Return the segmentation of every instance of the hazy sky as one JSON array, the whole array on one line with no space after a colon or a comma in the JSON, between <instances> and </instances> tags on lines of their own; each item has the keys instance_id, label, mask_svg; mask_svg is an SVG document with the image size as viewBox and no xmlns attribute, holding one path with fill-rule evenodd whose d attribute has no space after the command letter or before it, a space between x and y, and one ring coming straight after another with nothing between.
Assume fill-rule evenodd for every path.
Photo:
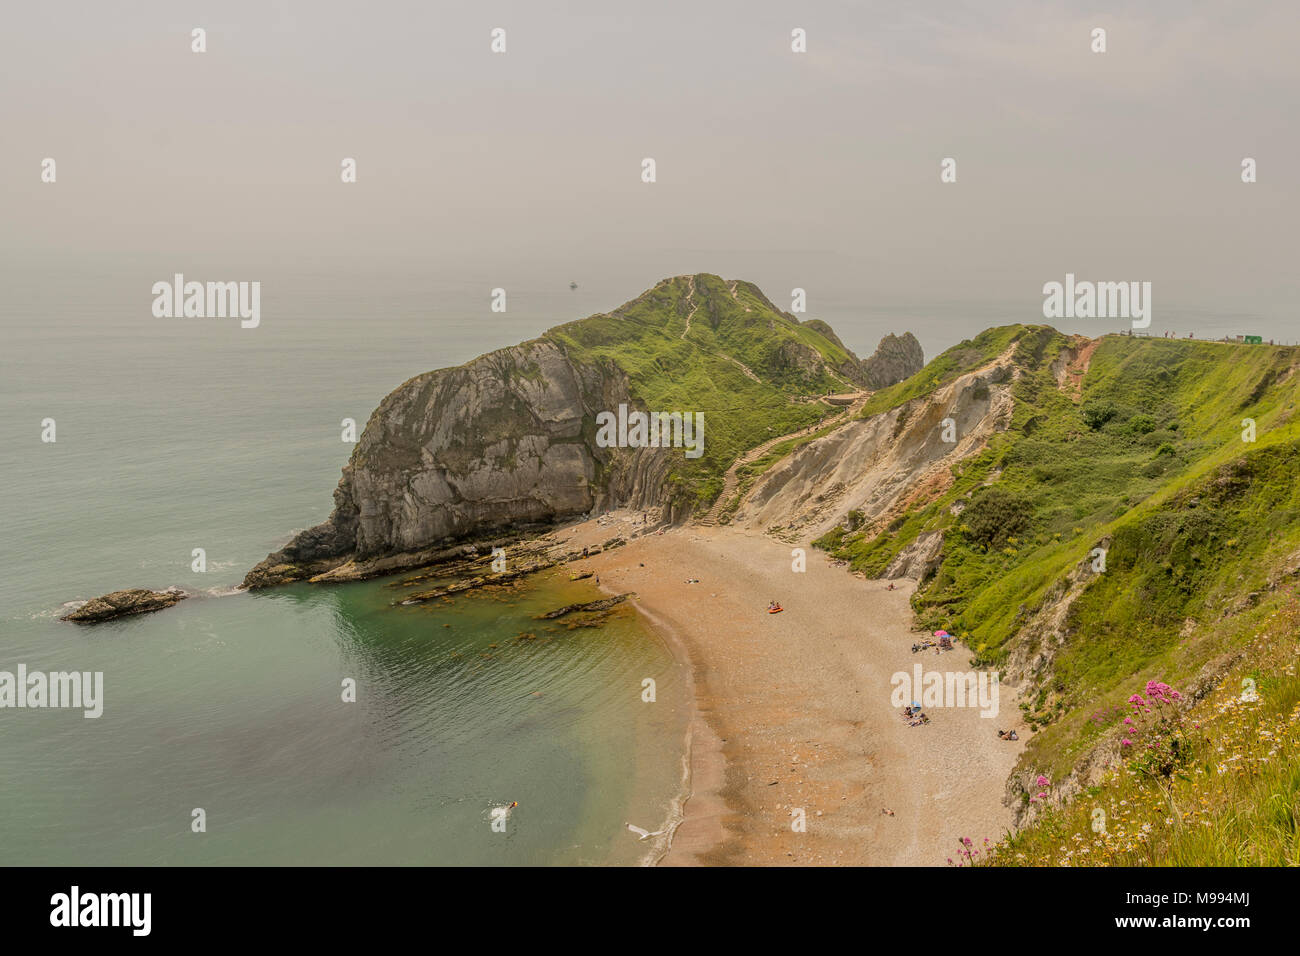
<instances>
[{"instance_id":1,"label":"hazy sky","mask_svg":"<svg viewBox=\"0 0 1300 956\"><path fill-rule=\"evenodd\" d=\"M841 301L1023 303L1031 322L1045 282L1064 277L1153 281L1155 304L1235 310L1290 322L1300 286L1295 260L1300 166L1300 4L1293 2L985 3L679 2L167 2L22 4L6 9L0 90L0 252L12 262L67 266L133 256L234 279L307 263L329 267L579 278L618 276L629 298L665 275L705 270L759 281L779 303L793 285L808 288L811 315L824 288ZM340 183L340 159L357 158L359 183ZM507 54L489 52L491 28L507 29ZM939 161L957 159L957 183L940 184ZM40 161L57 159L58 184L40 183ZM190 53L190 29L207 29L207 53ZM640 182L641 158L657 160L658 183ZM1091 53L1090 31L1105 27L1109 52ZM807 30L808 53L791 53L790 30ZM1242 184L1240 162L1255 157L1259 182Z\"/></svg>"}]
</instances>

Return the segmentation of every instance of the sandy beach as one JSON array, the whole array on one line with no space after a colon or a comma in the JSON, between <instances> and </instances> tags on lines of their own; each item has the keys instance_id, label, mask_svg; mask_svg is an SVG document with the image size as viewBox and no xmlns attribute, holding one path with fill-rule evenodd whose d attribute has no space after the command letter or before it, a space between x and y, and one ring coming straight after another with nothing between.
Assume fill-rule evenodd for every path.
<instances>
[{"instance_id":1,"label":"sandy beach","mask_svg":"<svg viewBox=\"0 0 1300 956\"><path fill-rule=\"evenodd\" d=\"M1013 687L1002 685L997 717L982 717L978 707L927 708L930 724L908 727L891 701L891 676L920 664L928 671L969 671L967 650L913 653L912 581L900 580L891 592L883 581L863 580L806 545L806 572L794 573L790 546L758 534L725 528L685 527L647 535L574 565L597 573L601 588L609 593L635 592L634 606L665 639L692 676L695 709L688 732L692 781L684 819L660 865L945 865L965 836L978 847L1012 827L1012 812L1002 804L1005 782L1028 735L1020 720ZM570 547L584 547L639 530L634 517L620 514L563 529L555 537ZM1015 725L1023 739L1017 743L1000 741L995 731ZM807 828L795 831L796 808L802 809ZM772 599L785 607L780 614L765 613Z\"/></svg>"}]
</instances>

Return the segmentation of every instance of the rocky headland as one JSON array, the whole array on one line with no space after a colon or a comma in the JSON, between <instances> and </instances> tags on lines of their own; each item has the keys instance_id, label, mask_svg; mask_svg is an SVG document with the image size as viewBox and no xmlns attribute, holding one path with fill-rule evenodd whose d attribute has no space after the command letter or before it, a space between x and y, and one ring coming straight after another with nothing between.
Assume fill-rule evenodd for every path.
<instances>
[{"instance_id":1,"label":"rocky headland","mask_svg":"<svg viewBox=\"0 0 1300 956\"><path fill-rule=\"evenodd\" d=\"M477 556L568 520L616 508L655 511L666 525L681 523L717 497L724 472L741 452L773 434L820 420L839 408L821 399L831 392L861 394L869 373L875 381L900 380L919 360L911 336L886 338L879 353L863 364L822 321L803 322L778 309L753 284L701 274L668 279L613 312L560 326L531 341L479 357L462 366L425 373L400 385L373 412L334 492L334 510L325 522L299 534L248 572L243 585L254 589L302 579L320 583L353 580L465 559L467 542ZM596 416L622 405L645 412L702 412L705 419L705 455L693 462L675 447L608 447L597 439Z\"/></svg>"}]
</instances>

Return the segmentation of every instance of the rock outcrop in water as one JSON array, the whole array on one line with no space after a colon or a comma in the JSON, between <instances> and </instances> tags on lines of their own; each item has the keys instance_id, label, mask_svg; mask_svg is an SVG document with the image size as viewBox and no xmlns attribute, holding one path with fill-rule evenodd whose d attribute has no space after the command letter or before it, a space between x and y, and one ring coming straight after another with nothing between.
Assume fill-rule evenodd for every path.
<instances>
[{"instance_id":1,"label":"rock outcrop in water","mask_svg":"<svg viewBox=\"0 0 1300 956\"><path fill-rule=\"evenodd\" d=\"M61 618L61 620L84 624L98 623L120 617L152 612L170 607L187 597L186 593L178 588L170 588L163 591L154 591L147 589L130 589L117 591L95 598Z\"/></svg>"},{"instance_id":2,"label":"rock outcrop in water","mask_svg":"<svg viewBox=\"0 0 1300 956\"><path fill-rule=\"evenodd\" d=\"M572 604L538 615L537 618L543 620L554 620L575 613L603 611L623 603L630 597L634 596L632 591L607 598L585 603Z\"/></svg>"}]
</instances>

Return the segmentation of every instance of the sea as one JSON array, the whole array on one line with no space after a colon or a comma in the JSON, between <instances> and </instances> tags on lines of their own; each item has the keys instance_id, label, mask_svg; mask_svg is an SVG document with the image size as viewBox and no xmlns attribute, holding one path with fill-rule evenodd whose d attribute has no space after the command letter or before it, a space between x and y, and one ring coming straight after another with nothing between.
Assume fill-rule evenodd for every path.
<instances>
[{"instance_id":1,"label":"sea","mask_svg":"<svg viewBox=\"0 0 1300 956\"><path fill-rule=\"evenodd\" d=\"M483 592L435 606L400 607L399 577L335 586L297 585L248 594L237 588L247 570L299 530L323 520L352 445L342 440L344 418L363 424L384 395L412 375L508 345L594 309L564 276L549 296L520 294L513 311L494 321L479 281L361 280L325 269L264 275L261 326L243 330L237 320L156 320L149 289L170 275L149 264L48 272L5 265L0 423L3 492L0 508L0 670L103 672L103 716L72 709L0 709L0 865L595 865L653 863L682 810L686 708L684 675L662 640L626 606L601 627L574 629L535 616L599 593L559 572L513 590ZM58 621L76 603L118 588L173 586L195 594L169 610L88 627ZM664 833L643 841L626 824ZM190 270L196 280L242 278ZM41 441L46 419L54 421L54 442Z\"/></svg>"}]
</instances>

